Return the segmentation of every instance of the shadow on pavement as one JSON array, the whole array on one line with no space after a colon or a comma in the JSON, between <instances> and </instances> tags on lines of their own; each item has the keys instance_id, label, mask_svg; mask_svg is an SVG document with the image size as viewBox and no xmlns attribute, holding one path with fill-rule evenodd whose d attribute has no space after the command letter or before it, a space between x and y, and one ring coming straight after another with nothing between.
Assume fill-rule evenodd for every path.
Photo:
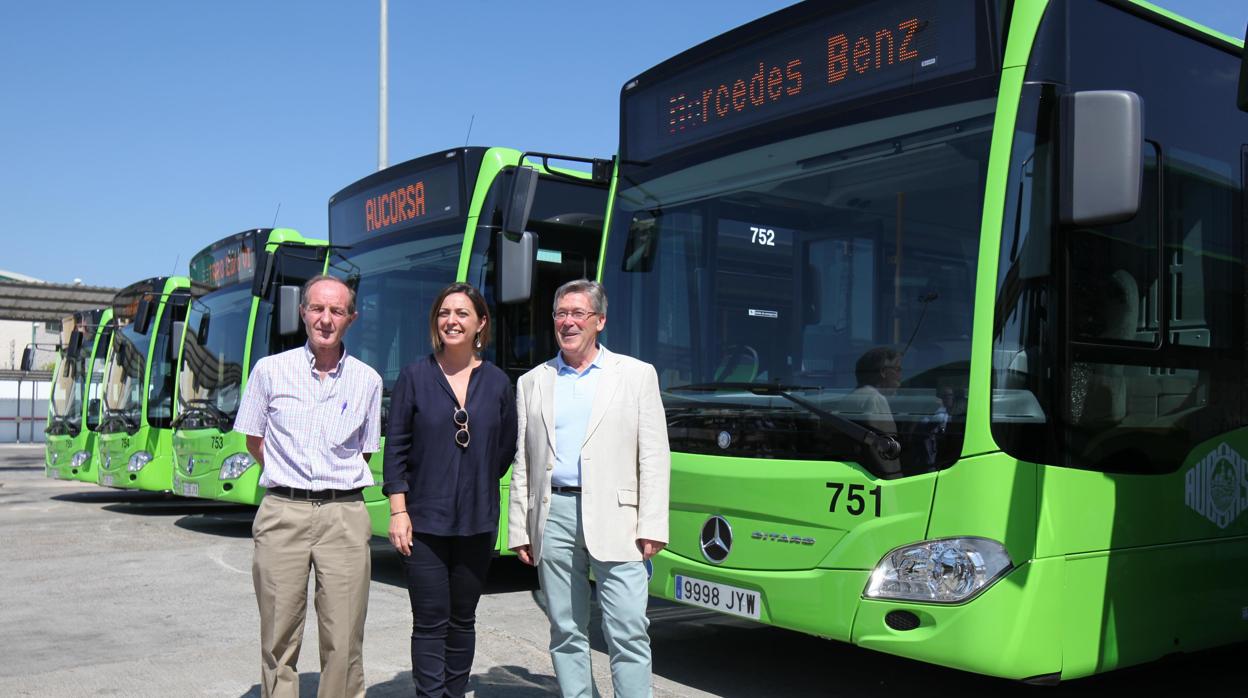
<instances>
[{"instance_id":1,"label":"shadow on pavement","mask_svg":"<svg viewBox=\"0 0 1248 698\"><path fill-rule=\"evenodd\" d=\"M166 493L151 492L139 490L100 488L100 489L82 492L76 492L52 496L51 499L58 501L85 503L126 503L161 502L173 496Z\"/></svg>"},{"instance_id":2,"label":"shadow on pavement","mask_svg":"<svg viewBox=\"0 0 1248 698\"><path fill-rule=\"evenodd\" d=\"M173 523L180 528L202 534L233 538L250 538L256 508L243 505L236 505L232 508L224 508L207 512L186 515Z\"/></svg>"},{"instance_id":3,"label":"shadow on pavement","mask_svg":"<svg viewBox=\"0 0 1248 698\"><path fill-rule=\"evenodd\" d=\"M486 672L472 675L469 681L469 690L479 697L534 698L559 694L557 681L553 675L534 674L524 667L514 666L494 666Z\"/></svg>"},{"instance_id":4,"label":"shadow on pavement","mask_svg":"<svg viewBox=\"0 0 1248 698\"><path fill-rule=\"evenodd\" d=\"M191 498L185 498L165 493L145 493L155 495L148 499L121 500L106 505L101 508L109 512L143 516L163 516L183 514L187 515L202 514L231 515L255 508L243 505Z\"/></svg>"}]
</instances>

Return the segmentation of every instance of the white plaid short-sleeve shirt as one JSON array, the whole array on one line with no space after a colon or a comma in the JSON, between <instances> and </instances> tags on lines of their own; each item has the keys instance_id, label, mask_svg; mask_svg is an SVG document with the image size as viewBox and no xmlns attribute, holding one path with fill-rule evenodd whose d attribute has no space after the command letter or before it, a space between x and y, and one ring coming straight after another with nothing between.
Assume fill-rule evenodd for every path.
<instances>
[{"instance_id":1,"label":"white plaid short-sleeve shirt","mask_svg":"<svg viewBox=\"0 0 1248 698\"><path fill-rule=\"evenodd\" d=\"M262 487L281 486L312 490L349 489L374 485L373 476L362 454L380 451L380 410L383 382L375 370L344 352L336 367L321 380L315 370L315 358L307 344L301 347L260 359L251 372L234 425L235 431L264 438L264 462L259 481Z\"/></svg>"}]
</instances>

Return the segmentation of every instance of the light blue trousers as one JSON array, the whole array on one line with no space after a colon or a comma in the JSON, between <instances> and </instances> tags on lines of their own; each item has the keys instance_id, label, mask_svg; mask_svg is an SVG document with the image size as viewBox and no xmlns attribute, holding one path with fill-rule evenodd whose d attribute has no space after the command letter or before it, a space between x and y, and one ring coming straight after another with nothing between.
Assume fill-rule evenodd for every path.
<instances>
[{"instance_id":1,"label":"light blue trousers","mask_svg":"<svg viewBox=\"0 0 1248 698\"><path fill-rule=\"evenodd\" d=\"M599 695L593 683L588 627L590 619L590 588L588 573L592 567L602 613L602 627L609 654L615 696L622 698L648 698L652 697L651 676L651 655L646 614L648 575L642 562L604 562L595 559L587 552L581 520L579 495L552 493L538 570L551 625L550 653L563 698L587 698Z\"/></svg>"}]
</instances>

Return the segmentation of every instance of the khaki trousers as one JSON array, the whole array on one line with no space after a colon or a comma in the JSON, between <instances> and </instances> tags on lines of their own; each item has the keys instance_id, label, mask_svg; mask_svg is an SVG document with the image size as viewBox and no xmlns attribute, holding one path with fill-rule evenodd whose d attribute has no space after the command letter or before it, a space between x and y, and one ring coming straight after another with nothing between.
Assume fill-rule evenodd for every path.
<instances>
[{"instance_id":1,"label":"khaki trousers","mask_svg":"<svg viewBox=\"0 0 1248 698\"><path fill-rule=\"evenodd\" d=\"M315 571L315 605L318 623L321 672L318 693L321 698L363 697L365 693L362 659L362 648L371 572L371 523L361 495L323 502L300 501L270 494L263 498L253 524L254 554L252 571L260 618L261 640L261 695L275 698L298 697L299 681L296 666L300 651L306 614L309 571Z\"/></svg>"}]
</instances>

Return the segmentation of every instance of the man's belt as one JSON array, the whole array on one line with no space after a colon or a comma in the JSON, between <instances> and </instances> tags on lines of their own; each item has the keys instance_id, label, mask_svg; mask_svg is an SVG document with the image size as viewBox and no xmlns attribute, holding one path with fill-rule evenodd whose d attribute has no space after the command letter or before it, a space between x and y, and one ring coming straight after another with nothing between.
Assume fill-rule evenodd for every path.
<instances>
[{"instance_id":1,"label":"man's belt","mask_svg":"<svg viewBox=\"0 0 1248 698\"><path fill-rule=\"evenodd\" d=\"M361 493L364 488L357 488L345 490L328 489L324 490L310 490L280 486L269 486L267 491L290 499L312 501L328 501L353 496Z\"/></svg>"},{"instance_id":2,"label":"man's belt","mask_svg":"<svg viewBox=\"0 0 1248 698\"><path fill-rule=\"evenodd\" d=\"M579 486L552 486L551 489L552 493L580 494L583 489Z\"/></svg>"}]
</instances>

